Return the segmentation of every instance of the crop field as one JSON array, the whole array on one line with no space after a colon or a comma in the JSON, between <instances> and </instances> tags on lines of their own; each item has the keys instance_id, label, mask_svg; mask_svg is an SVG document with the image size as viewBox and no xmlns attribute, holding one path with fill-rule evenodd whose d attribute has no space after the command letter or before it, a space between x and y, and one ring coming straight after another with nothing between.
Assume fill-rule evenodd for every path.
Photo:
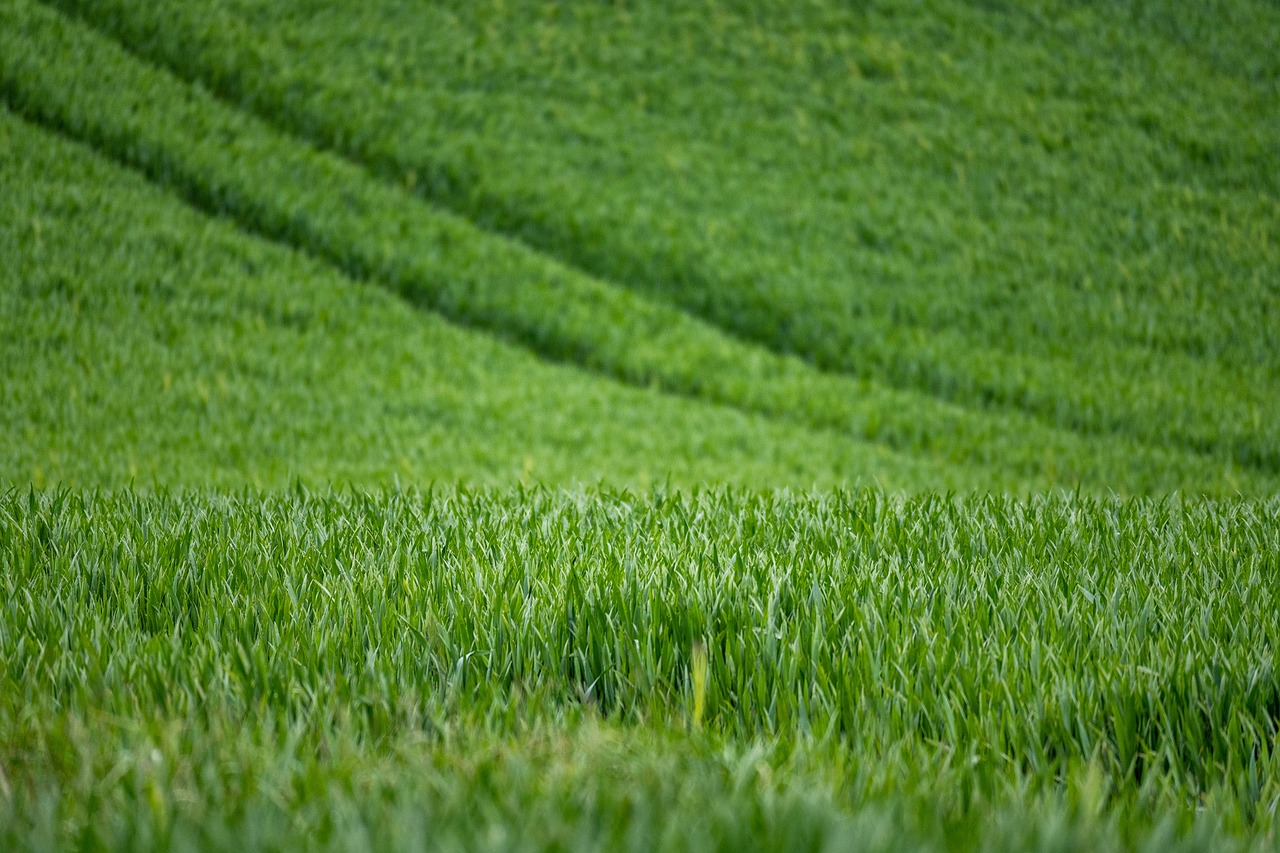
<instances>
[{"instance_id":1,"label":"crop field","mask_svg":"<svg viewBox=\"0 0 1280 853\"><path fill-rule=\"evenodd\" d=\"M1280 10L1270 0L681 2L190 0L0 0L0 850L1025 850L1280 851Z\"/></svg>"}]
</instances>

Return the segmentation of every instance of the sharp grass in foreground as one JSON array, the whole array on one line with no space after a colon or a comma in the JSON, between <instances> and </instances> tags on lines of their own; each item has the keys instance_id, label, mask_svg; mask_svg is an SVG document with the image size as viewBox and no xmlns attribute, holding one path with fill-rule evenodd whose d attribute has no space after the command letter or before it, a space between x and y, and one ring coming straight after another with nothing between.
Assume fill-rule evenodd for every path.
<instances>
[{"instance_id":1,"label":"sharp grass in foreground","mask_svg":"<svg viewBox=\"0 0 1280 853\"><path fill-rule=\"evenodd\" d=\"M0 505L0 842L10 849L411 849L422 842L473 847L688 849L867 847L871 849L1276 849L1280 624L1280 502L894 497L871 491L808 497L715 489L691 494L533 491L268 496L6 493Z\"/></svg>"}]
</instances>

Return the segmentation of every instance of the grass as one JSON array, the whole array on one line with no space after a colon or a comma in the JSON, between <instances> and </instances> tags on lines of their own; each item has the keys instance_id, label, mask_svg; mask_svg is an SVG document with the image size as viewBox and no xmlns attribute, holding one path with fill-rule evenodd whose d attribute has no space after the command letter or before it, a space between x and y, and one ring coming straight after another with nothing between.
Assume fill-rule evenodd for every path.
<instances>
[{"instance_id":1,"label":"grass","mask_svg":"<svg viewBox=\"0 0 1280 853\"><path fill-rule=\"evenodd\" d=\"M2 85L15 110L96 147L109 157L134 167L211 213L232 217L243 229L308 252L358 278L372 280L458 321L497 332L555 360L566 360L628 383L651 386L800 425L876 442L942 463L989 469L1032 486L1061 485L1155 493L1177 489L1222 493L1270 491L1277 474L1185 448L1146 445L1132 437L1084 435L1039 423L1025 416L974 411L913 392L821 372L803 362L744 343L667 305L649 302L416 200L402 188L381 183L356 165L274 131L163 71L148 65L92 31L34 4L15 1L7 15Z\"/></svg>"},{"instance_id":2,"label":"grass","mask_svg":"<svg viewBox=\"0 0 1280 853\"><path fill-rule=\"evenodd\" d=\"M1280 603L1279 182L1280 14L1264 0L1065 2L546 4L197 0L175 3L0 0L0 850L546 850L1279 851Z\"/></svg>"},{"instance_id":3,"label":"grass","mask_svg":"<svg viewBox=\"0 0 1280 853\"><path fill-rule=\"evenodd\" d=\"M287 131L358 161L385 179L611 283L681 308L736 335L834 371L918 390L971 407L1024 411L1058 427L1192 449L1277 472L1277 360L1280 103L1275 41L1280 15L1266 0L1217 2L1212 13L1169 1L1084 5L1070 2L805 4L801 9L754 4L552 8L533 2L415 4L391 1L318 11L305 2L200 2L164 6L63 0L57 3L147 57Z\"/></svg>"},{"instance_id":4,"label":"grass","mask_svg":"<svg viewBox=\"0 0 1280 853\"><path fill-rule=\"evenodd\" d=\"M484 846L820 847L880 834L884 848L1019 849L1026 843L1118 848L1176 837L1203 849L1269 848L1279 794L1274 610L1280 596L1275 502L898 497L875 491L799 496L726 490L695 493L434 491L430 493L185 495L8 493L0 506L4 571L2 759L12 849L82 842L107 849L227 848L408 849L418 840Z\"/></svg>"}]
</instances>

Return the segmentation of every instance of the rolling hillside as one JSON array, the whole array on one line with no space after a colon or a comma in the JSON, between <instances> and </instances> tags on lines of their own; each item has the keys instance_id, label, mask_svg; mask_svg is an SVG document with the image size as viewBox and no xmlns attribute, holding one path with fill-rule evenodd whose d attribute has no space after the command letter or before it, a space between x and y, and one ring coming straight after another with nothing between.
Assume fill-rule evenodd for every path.
<instances>
[{"instance_id":1,"label":"rolling hillside","mask_svg":"<svg viewBox=\"0 0 1280 853\"><path fill-rule=\"evenodd\" d=\"M413 31L400 6L372 7L350 20L290 13L285 3L258 10L287 20L257 20L236 6L85 7L83 22L35 3L7 4L1 85L11 110L43 130L82 143L201 211L450 319L601 378L766 417L784 432L835 434L920 458L933 470L958 469L929 485L1063 486L1126 492L1265 492L1274 489L1272 312L1277 293L1266 146L1226 145L1221 168L1184 168L1178 190L1185 202L1143 225L1152 244L1141 262L1106 212L1127 197L1110 191L1050 229L1028 203L1014 212L950 207L954 228L977 230L959 243L944 234L878 244L872 264L858 234L869 209L911 190L903 177L840 159L859 134L824 131L832 159L801 157L767 125L728 134L732 120L773 116L767 103L713 120L691 108L658 116L627 102L587 156L536 129L557 111L523 94L517 111L500 88L492 92L492 120L529 122L476 135L439 100L458 86L415 65L448 55L425 46L416 61L368 48L406 80L372 83L356 74L367 56L358 46L334 50L323 71L305 64L333 38ZM699 92L786 93L798 75L828 79L787 59L742 65L732 52L681 96L705 107ZM1130 218L1173 178L1139 179L1123 171L1158 166L1163 149L1132 149L1102 172L1109 136L1055 167L1072 186L1086 173L1134 189ZM686 177L645 172L627 146L645 146L653 170L665 143L655 135L705 131L705 156L690 158ZM945 206L940 161L910 169L921 185L895 215L920 225ZM885 191L846 194L838 205L801 169L822 167L827 181L859 175ZM449 187L461 179L446 159L456 146L478 157L477 138L494 147L467 181L465 205ZM842 98L888 98L903 108L926 96L900 86L892 96L872 77L850 81ZM818 13L768 33L861 32L871 18L837 27ZM1247 66L1257 85L1225 87L1256 113L1266 102L1268 65ZM546 30L611 44L608 23L589 18ZM1060 242L1094 241L1070 251L1052 241L995 239L995 228L1051 230ZM992 267L975 280L940 272L958 251ZM1044 152L1014 147L1000 169L1059 163ZM627 28L628 37L663 46L660 19L641 18ZM648 80L640 71L580 68L586 81ZM1123 286L1084 261L1124 265L1139 281ZM1264 111L1241 138L1265 140L1272 128ZM939 134L968 109L952 104L931 127ZM1086 206L1087 193L1043 191L1042 197ZM519 90L520 74L471 72ZM902 122L882 115L865 133L889 133ZM730 27L742 15L699 16L706 26ZM717 150L755 137L755 155ZM418 27L443 39L455 30L423 20ZM791 225L779 230L770 204L785 206ZM702 64L672 61L659 66L685 75ZM1019 186L979 162L970 171ZM1016 247L1036 262L997 260ZM587 103L573 113L583 121L603 107ZM494 199L488 181L515 182ZM555 474L590 480L599 468ZM1168 290L1185 278L1199 295ZM645 229L656 216L663 245ZM987 26L970 14L953 26ZM977 134L958 124L950 132L970 140ZM867 470L854 467L844 477L857 483ZM727 224L754 211L750 227ZM554 86L548 104L574 89ZM642 255L653 276L632 269ZM991 384L1024 384L1010 395ZM719 260L703 264L710 240ZM952 98L968 91L955 75ZM321 103L359 105L324 112ZM838 274L821 265L856 266Z\"/></svg>"}]
</instances>

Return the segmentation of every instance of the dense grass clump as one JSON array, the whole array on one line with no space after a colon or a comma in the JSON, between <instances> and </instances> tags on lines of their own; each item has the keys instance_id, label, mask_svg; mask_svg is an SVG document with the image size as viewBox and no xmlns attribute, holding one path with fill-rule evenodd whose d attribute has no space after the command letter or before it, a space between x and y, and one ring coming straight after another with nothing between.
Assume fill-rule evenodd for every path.
<instances>
[{"instance_id":1,"label":"dense grass clump","mask_svg":"<svg viewBox=\"0 0 1280 853\"><path fill-rule=\"evenodd\" d=\"M6 770L1 831L13 847L91 839L90 846L140 849L182 844L349 849L471 837L568 846L665 842L681 847L774 843L812 849L856 833L890 833L894 846L1019 847L1047 839L1114 846L1169 836L1229 847L1270 833L1280 792L1275 745L1280 709L1277 670L1280 545L1275 502L891 497L877 491L810 496L719 490L690 493L442 491L430 493L204 496L8 492L1 505L0 764ZM536 822L521 810L550 810Z\"/></svg>"}]
</instances>

